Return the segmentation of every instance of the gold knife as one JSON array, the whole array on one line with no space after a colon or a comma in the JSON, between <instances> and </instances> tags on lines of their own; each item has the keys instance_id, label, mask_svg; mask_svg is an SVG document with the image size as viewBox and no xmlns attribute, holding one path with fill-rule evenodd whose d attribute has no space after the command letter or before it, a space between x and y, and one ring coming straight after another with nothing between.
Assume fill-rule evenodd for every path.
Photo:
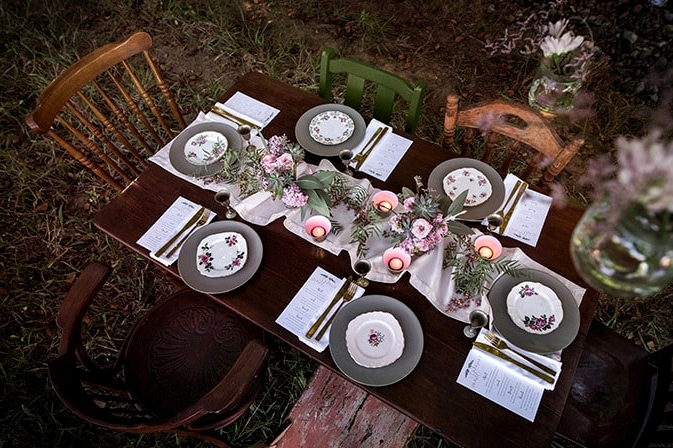
<instances>
[{"instance_id":1,"label":"gold knife","mask_svg":"<svg viewBox=\"0 0 673 448\"><path fill-rule=\"evenodd\" d=\"M155 257L160 257L165 251L169 249L172 244L177 240L179 236L196 223L199 218L203 213L205 207L201 207L189 220L170 240L155 253Z\"/></svg>"},{"instance_id":2,"label":"gold knife","mask_svg":"<svg viewBox=\"0 0 673 448\"><path fill-rule=\"evenodd\" d=\"M533 374L539 378L551 384L554 384L554 378L551 377L541 372L534 368L516 360L504 353L498 349L487 344L479 342L474 342L473 345L479 349L488 353L490 353L515 365Z\"/></svg>"},{"instance_id":3,"label":"gold knife","mask_svg":"<svg viewBox=\"0 0 673 448\"><path fill-rule=\"evenodd\" d=\"M211 109L212 112L234 122L235 124L239 125L244 124L249 126L255 129L259 129L259 126L245 119L235 115L223 109L216 106L213 106Z\"/></svg>"},{"instance_id":4,"label":"gold knife","mask_svg":"<svg viewBox=\"0 0 673 448\"><path fill-rule=\"evenodd\" d=\"M389 129L387 126L382 128L378 128L382 131L376 137L371 144L368 149L364 150L359 154L360 156L357 161L355 168L358 172L360 168L371 153L373 149L380 141Z\"/></svg>"},{"instance_id":5,"label":"gold knife","mask_svg":"<svg viewBox=\"0 0 673 448\"><path fill-rule=\"evenodd\" d=\"M339 301L348 288L348 286L352 281L352 276L349 276L347 279L337 292L334 297L332 301L326 309L320 316L317 320L311 327L306 334L306 338L311 338L315 333L330 311Z\"/></svg>"},{"instance_id":6,"label":"gold knife","mask_svg":"<svg viewBox=\"0 0 673 448\"><path fill-rule=\"evenodd\" d=\"M511 207L504 217L499 230L500 234L503 235L506 228L510 220L514 210L528 187L528 185L526 182L522 182L520 186L519 190L513 202Z\"/></svg>"}]
</instances>

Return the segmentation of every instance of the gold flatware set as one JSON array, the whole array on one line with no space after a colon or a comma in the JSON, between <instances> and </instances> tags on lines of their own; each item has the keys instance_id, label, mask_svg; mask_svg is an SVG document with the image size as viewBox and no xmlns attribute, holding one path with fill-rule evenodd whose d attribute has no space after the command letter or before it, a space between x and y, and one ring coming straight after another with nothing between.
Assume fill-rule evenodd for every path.
<instances>
[{"instance_id":1,"label":"gold flatware set","mask_svg":"<svg viewBox=\"0 0 673 448\"><path fill-rule=\"evenodd\" d=\"M241 117L227 111L217 106L213 106L211 109L212 112L235 123L238 126L242 125L246 125L250 127L255 129L259 129L259 126Z\"/></svg>"},{"instance_id":2,"label":"gold flatware set","mask_svg":"<svg viewBox=\"0 0 673 448\"><path fill-rule=\"evenodd\" d=\"M310 328L306 334L306 338L312 338L316 333L333 308L339 304L337 308L316 336L316 340L320 341L326 330L332 322L335 316L344 304L350 301L357 292L358 284L353 281L353 277L350 275L337 292L328 306L318 318L314 324Z\"/></svg>"},{"instance_id":3,"label":"gold flatware set","mask_svg":"<svg viewBox=\"0 0 673 448\"><path fill-rule=\"evenodd\" d=\"M373 148L378 144L389 129L388 127L379 127L372 135L363 148L353 159L356 162L355 169L359 171L360 168L369 156L371 153Z\"/></svg>"},{"instance_id":4,"label":"gold flatware set","mask_svg":"<svg viewBox=\"0 0 673 448\"><path fill-rule=\"evenodd\" d=\"M207 221L210 214L210 210L202 206L188 221L177 233L154 254L157 258L162 255L170 248L171 248L181 235L191 228L195 229L205 224ZM170 258L175 252L185 241L192 232L188 232L175 246L168 254L167 257Z\"/></svg>"}]
</instances>

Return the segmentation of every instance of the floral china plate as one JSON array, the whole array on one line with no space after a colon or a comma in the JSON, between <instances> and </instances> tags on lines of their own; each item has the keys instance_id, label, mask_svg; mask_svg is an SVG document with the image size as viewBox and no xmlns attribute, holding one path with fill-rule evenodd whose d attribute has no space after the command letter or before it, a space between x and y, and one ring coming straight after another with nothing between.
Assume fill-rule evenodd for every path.
<instances>
[{"instance_id":1,"label":"floral china plate","mask_svg":"<svg viewBox=\"0 0 673 448\"><path fill-rule=\"evenodd\" d=\"M375 311L362 314L356 317L348 324L346 332L346 343L347 349L353 360L359 365L370 368L378 368L391 364L402 355L404 347L404 337L401 326L392 314L385 312Z\"/></svg>"},{"instance_id":2,"label":"floral china plate","mask_svg":"<svg viewBox=\"0 0 673 448\"><path fill-rule=\"evenodd\" d=\"M464 167L452 171L445 176L443 180L443 186L446 194L452 201L464 191L469 190L464 204L467 208L482 204L490 198L493 190L491 183L483 173L476 168Z\"/></svg>"},{"instance_id":3,"label":"floral china plate","mask_svg":"<svg viewBox=\"0 0 673 448\"><path fill-rule=\"evenodd\" d=\"M337 157L342 149L353 149L364 140L367 126L364 119L360 113L351 107L341 104L328 103L319 105L308 110L300 116L295 125L295 136L298 143L309 153L324 157ZM326 122L335 125L335 130L327 132L327 127L322 125L316 134L312 123L326 117ZM341 114L349 118L345 121L353 125L345 125L339 121L344 118ZM325 139L326 143L322 143L318 139ZM335 116L340 118L331 118Z\"/></svg>"},{"instance_id":4,"label":"floral china plate","mask_svg":"<svg viewBox=\"0 0 673 448\"><path fill-rule=\"evenodd\" d=\"M225 232L210 235L205 238L199 243L196 255L197 268L201 274L207 277L222 277L234 274L243 268L247 259L247 242L242 234L235 232Z\"/></svg>"},{"instance_id":5,"label":"floral china plate","mask_svg":"<svg viewBox=\"0 0 673 448\"><path fill-rule=\"evenodd\" d=\"M224 154L228 146L227 138L219 132L213 131L205 131L195 135L188 139L184 146L184 156L186 161L194 165L201 166L209 165L219 160Z\"/></svg>"},{"instance_id":6,"label":"floral china plate","mask_svg":"<svg viewBox=\"0 0 673 448\"><path fill-rule=\"evenodd\" d=\"M309 128L309 135L317 142L326 145L336 145L344 142L350 138L355 129L355 124L352 118L344 112L336 110L329 110L318 114L310 121Z\"/></svg>"},{"instance_id":7,"label":"floral china plate","mask_svg":"<svg viewBox=\"0 0 673 448\"><path fill-rule=\"evenodd\" d=\"M514 323L520 328L529 333L536 334L547 334L556 330L563 319L563 308L560 300L554 291L550 288L538 282L522 282L513 287L507 296L507 312Z\"/></svg>"}]
</instances>

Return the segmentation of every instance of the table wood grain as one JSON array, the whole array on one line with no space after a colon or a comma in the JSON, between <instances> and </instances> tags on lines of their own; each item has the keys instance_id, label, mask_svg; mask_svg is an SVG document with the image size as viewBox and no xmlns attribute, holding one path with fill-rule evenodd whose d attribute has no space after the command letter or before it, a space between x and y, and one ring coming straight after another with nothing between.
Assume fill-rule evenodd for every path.
<instances>
[{"instance_id":1,"label":"table wood grain","mask_svg":"<svg viewBox=\"0 0 673 448\"><path fill-rule=\"evenodd\" d=\"M589 289L582 302L580 331L574 342L562 352L563 371L554 391L545 391L535 422L529 422L456 383L456 379L473 341L462 336L463 324L438 312L433 305L409 284L409 274L394 284L371 283L367 292L395 297L409 306L417 316L423 328L425 345L419 364L409 376L394 385L382 387L361 387L457 445L466 447L499 446L549 447L567 397L590 323L594 315L598 294ZM338 371L327 350L319 354L298 341L297 337L275 323L275 320L316 267L321 266L337 276L347 276L351 271L347 253L336 256L296 237L284 228L281 219L263 227L252 225L262 238L264 253L261 267L249 282L232 292L216 296L230 309L329 368ZM148 251L134 243L179 195L208 207L218 213L218 219L224 219L224 209L215 202L212 193L180 179L151 163L149 168L98 213L94 220L96 226L137 253L149 259ZM264 131L266 137L283 134L295 141L294 124L305 111L324 102L317 96L258 73L249 73L238 79L223 97L222 102L239 90L281 110ZM508 238L500 238L505 247L518 246L531 258L572 281L586 287L573 268L569 253L569 241L572 230L583 213L581 209L550 210L537 248L531 247ZM398 191L404 186L414 187L414 175L421 175L425 181L436 164L457 155L433 143L396 131L413 140L412 146L385 183L371 178L374 187ZM178 276L176 266L157 265ZM317 164L319 159L307 153L307 161ZM342 166L335 157L334 166Z\"/></svg>"}]
</instances>

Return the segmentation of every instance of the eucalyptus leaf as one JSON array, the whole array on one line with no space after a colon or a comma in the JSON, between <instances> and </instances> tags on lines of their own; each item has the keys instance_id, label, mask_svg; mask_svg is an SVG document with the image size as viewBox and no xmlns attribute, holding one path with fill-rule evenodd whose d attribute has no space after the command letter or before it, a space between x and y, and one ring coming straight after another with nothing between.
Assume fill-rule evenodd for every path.
<instances>
[{"instance_id":1,"label":"eucalyptus leaf","mask_svg":"<svg viewBox=\"0 0 673 448\"><path fill-rule=\"evenodd\" d=\"M330 216L330 210L325 200L317 192L321 190L307 190L305 192L308 198L308 202L307 203L315 212L325 216Z\"/></svg>"},{"instance_id":2,"label":"eucalyptus leaf","mask_svg":"<svg viewBox=\"0 0 673 448\"><path fill-rule=\"evenodd\" d=\"M402 187L402 192L403 196L405 199L416 196L416 195L417 194L407 187Z\"/></svg>"},{"instance_id":3,"label":"eucalyptus leaf","mask_svg":"<svg viewBox=\"0 0 673 448\"><path fill-rule=\"evenodd\" d=\"M447 221L447 226L449 231L456 234L462 234L460 235L468 234L472 234L474 233L473 229L472 229L466 225L460 222L454 221Z\"/></svg>"},{"instance_id":4,"label":"eucalyptus leaf","mask_svg":"<svg viewBox=\"0 0 673 448\"><path fill-rule=\"evenodd\" d=\"M468 194L468 190L465 190L458 195L453 201L449 207L447 211L447 215L454 216L463 210L464 204Z\"/></svg>"},{"instance_id":5,"label":"eucalyptus leaf","mask_svg":"<svg viewBox=\"0 0 673 448\"><path fill-rule=\"evenodd\" d=\"M336 171L331 171L326 170L322 171L319 171L314 173L312 176L319 180L324 186L324 188L328 187L332 182L337 173Z\"/></svg>"},{"instance_id":6,"label":"eucalyptus leaf","mask_svg":"<svg viewBox=\"0 0 673 448\"><path fill-rule=\"evenodd\" d=\"M308 175L300 177L296 180L296 184L303 190L313 190L322 189L326 186L318 179L313 175Z\"/></svg>"}]
</instances>

